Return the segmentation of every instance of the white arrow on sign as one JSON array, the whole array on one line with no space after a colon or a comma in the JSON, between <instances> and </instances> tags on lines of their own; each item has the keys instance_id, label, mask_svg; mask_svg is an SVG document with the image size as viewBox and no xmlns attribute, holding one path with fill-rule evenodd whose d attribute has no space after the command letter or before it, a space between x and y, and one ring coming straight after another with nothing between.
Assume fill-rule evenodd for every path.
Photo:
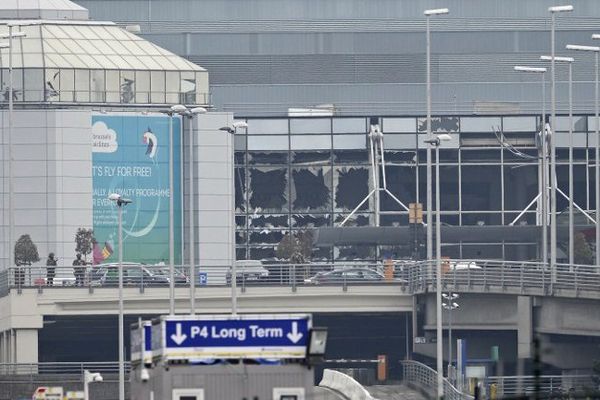
<instances>
[{"instance_id":1,"label":"white arrow on sign","mask_svg":"<svg viewBox=\"0 0 600 400\"><path fill-rule=\"evenodd\" d=\"M182 324L177 322L176 327L176 333L171 335L171 339L178 345L180 345L184 342L187 337L187 335L183 334L182 331Z\"/></svg>"},{"instance_id":2,"label":"white arrow on sign","mask_svg":"<svg viewBox=\"0 0 600 400\"><path fill-rule=\"evenodd\" d=\"M286 335L289 340L294 344L301 340L303 336L303 334L299 332L298 331L298 323L296 322L292 322L292 332Z\"/></svg>"}]
</instances>

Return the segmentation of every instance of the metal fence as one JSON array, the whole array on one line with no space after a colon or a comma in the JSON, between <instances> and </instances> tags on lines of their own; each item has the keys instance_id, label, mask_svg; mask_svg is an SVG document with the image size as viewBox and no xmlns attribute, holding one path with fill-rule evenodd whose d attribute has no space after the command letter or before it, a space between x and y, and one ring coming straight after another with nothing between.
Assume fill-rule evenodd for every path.
<instances>
[{"instance_id":1,"label":"metal fence","mask_svg":"<svg viewBox=\"0 0 600 400\"><path fill-rule=\"evenodd\" d=\"M408 384L411 384L431 395L431 396L435 398L437 393L437 379L438 375L436 371L424 364L415 361L405 360L407 361L400 361L403 368L403 381ZM444 399L447 400L470 400L474 397L461 392L457 389L445 378L443 379Z\"/></svg>"},{"instance_id":2,"label":"metal fence","mask_svg":"<svg viewBox=\"0 0 600 400\"><path fill-rule=\"evenodd\" d=\"M535 393L537 385L539 385L539 393L544 394L560 395L572 393L573 392L580 393L587 390L597 390L591 376L583 375L548 375L539 377L531 376L493 376L486 378L485 383L488 388L492 385L496 385L497 393L499 397L513 397Z\"/></svg>"},{"instance_id":3,"label":"metal fence","mask_svg":"<svg viewBox=\"0 0 600 400\"><path fill-rule=\"evenodd\" d=\"M289 287L293 293L299 287L331 285L346 288L352 285L395 285L408 293L422 293L435 290L435 262L425 262L399 261L394 263L349 262L345 263L275 264L248 263L237 267L235 279L229 266L201 266L194 269L195 282L198 287L229 287L234 279L242 291L254 286L272 286ZM591 298L600 299L600 267L587 265L571 265L559 264L553 269L539 262L521 262L490 260L442 260L442 283L444 290L450 289L462 292L489 292ZM36 288L41 291L54 287L68 288L87 287L92 291L97 288L118 286L118 263L105 265L77 267L67 266L50 267L32 266L11 267L0 272L0 295L6 295L10 289ZM168 287L170 283L169 266L123 263L123 283L126 288L137 287L142 292L149 287ZM177 265L175 269L174 284L179 287L189 287L191 277L189 265Z\"/></svg>"},{"instance_id":4,"label":"metal fence","mask_svg":"<svg viewBox=\"0 0 600 400\"><path fill-rule=\"evenodd\" d=\"M45 362L40 363L0 363L0 375L4 376L7 375L31 376L36 375L55 375L64 374L75 375L80 374L82 377L84 370L109 374L117 374L119 370L119 366L118 362ZM127 374L130 369L130 362L125 362L125 370Z\"/></svg>"}]
</instances>

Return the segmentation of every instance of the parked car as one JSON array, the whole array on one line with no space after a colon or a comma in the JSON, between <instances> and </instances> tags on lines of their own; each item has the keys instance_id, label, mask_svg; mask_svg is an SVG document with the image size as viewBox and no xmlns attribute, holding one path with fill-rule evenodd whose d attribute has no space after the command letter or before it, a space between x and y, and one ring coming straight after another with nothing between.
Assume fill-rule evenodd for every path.
<instances>
[{"instance_id":1,"label":"parked car","mask_svg":"<svg viewBox=\"0 0 600 400\"><path fill-rule=\"evenodd\" d=\"M326 272L320 272L310 278L303 280L307 284L340 284L345 282L348 283L364 283L385 281L385 276L381 273L375 270L367 268L359 268L351 267L349 268L344 268Z\"/></svg>"},{"instance_id":2,"label":"parked car","mask_svg":"<svg viewBox=\"0 0 600 400\"><path fill-rule=\"evenodd\" d=\"M123 263L123 286L138 286L143 284L145 286L155 286L168 285L170 281L169 276L168 268L160 267L153 267L137 263ZM119 264L117 263L99 265L93 268L90 274L90 281L93 286L114 286L118 285L118 272ZM175 284L184 284L188 282L187 277L180 273L175 273Z\"/></svg>"},{"instance_id":3,"label":"parked car","mask_svg":"<svg viewBox=\"0 0 600 400\"><path fill-rule=\"evenodd\" d=\"M255 282L259 280L267 279L269 275L269 271L265 268L260 260L237 260L236 263L236 282L239 283L245 282L243 283ZM226 274L226 280L227 284L231 284L231 274L232 276L231 268L229 268Z\"/></svg>"}]
</instances>

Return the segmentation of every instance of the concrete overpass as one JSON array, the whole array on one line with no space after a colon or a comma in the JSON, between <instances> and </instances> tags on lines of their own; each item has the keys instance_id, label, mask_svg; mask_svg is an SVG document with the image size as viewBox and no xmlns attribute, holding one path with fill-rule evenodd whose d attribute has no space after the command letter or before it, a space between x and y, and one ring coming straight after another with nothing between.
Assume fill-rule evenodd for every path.
<instances>
[{"instance_id":1,"label":"concrete overpass","mask_svg":"<svg viewBox=\"0 0 600 400\"><path fill-rule=\"evenodd\" d=\"M534 334L540 334L553 348L553 352L544 357L544 362L562 368L580 368L593 358L600 358L596 347L588 344L600 342L600 334L597 328L600 324L600 271L598 267L559 265L552 270L540 264L478 260L446 260L443 266L443 289L461 293L461 310L453 313L453 329L457 334L478 339L470 342L470 351L489 355L489 347L497 341L507 340L511 345L502 345L507 362L514 362L518 359L531 359L533 350L531 343ZM307 285L302 282L272 279L256 282L238 289L238 308L243 313L282 313L299 312L322 313L404 313L412 315L412 336L425 338L413 346L414 352L433 357L435 344L435 281L430 263L417 263L397 264L395 280L378 282L338 280L324 285ZM113 287L51 287L15 281L11 272L0 278L0 362L38 362L38 331L44 327L44 320L52 317L117 315L117 289ZM155 315L168 313L168 287L141 286L124 288L126 315ZM205 313L226 313L230 311L231 288L224 285L197 288L197 311ZM178 313L189 313L189 287L176 287L176 308ZM502 332L504 339L494 337L494 332ZM445 319L444 330L450 328Z\"/></svg>"}]
</instances>

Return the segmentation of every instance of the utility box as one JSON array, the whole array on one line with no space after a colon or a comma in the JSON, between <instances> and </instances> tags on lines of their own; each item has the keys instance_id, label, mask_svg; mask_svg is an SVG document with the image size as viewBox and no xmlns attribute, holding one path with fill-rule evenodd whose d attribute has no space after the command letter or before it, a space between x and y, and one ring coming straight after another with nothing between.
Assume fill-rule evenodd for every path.
<instances>
[{"instance_id":1,"label":"utility box","mask_svg":"<svg viewBox=\"0 0 600 400\"><path fill-rule=\"evenodd\" d=\"M245 315L241 316L205 315L164 316L152 321L142 321L132 326L131 339L131 353L132 367L130 378L132 400L202 400L206 399L289 400L302 400L314 398L314 373L313 364L323 359L327 336L326 330L312 327L311 315Z\"/></svg>"}]
</instances>

